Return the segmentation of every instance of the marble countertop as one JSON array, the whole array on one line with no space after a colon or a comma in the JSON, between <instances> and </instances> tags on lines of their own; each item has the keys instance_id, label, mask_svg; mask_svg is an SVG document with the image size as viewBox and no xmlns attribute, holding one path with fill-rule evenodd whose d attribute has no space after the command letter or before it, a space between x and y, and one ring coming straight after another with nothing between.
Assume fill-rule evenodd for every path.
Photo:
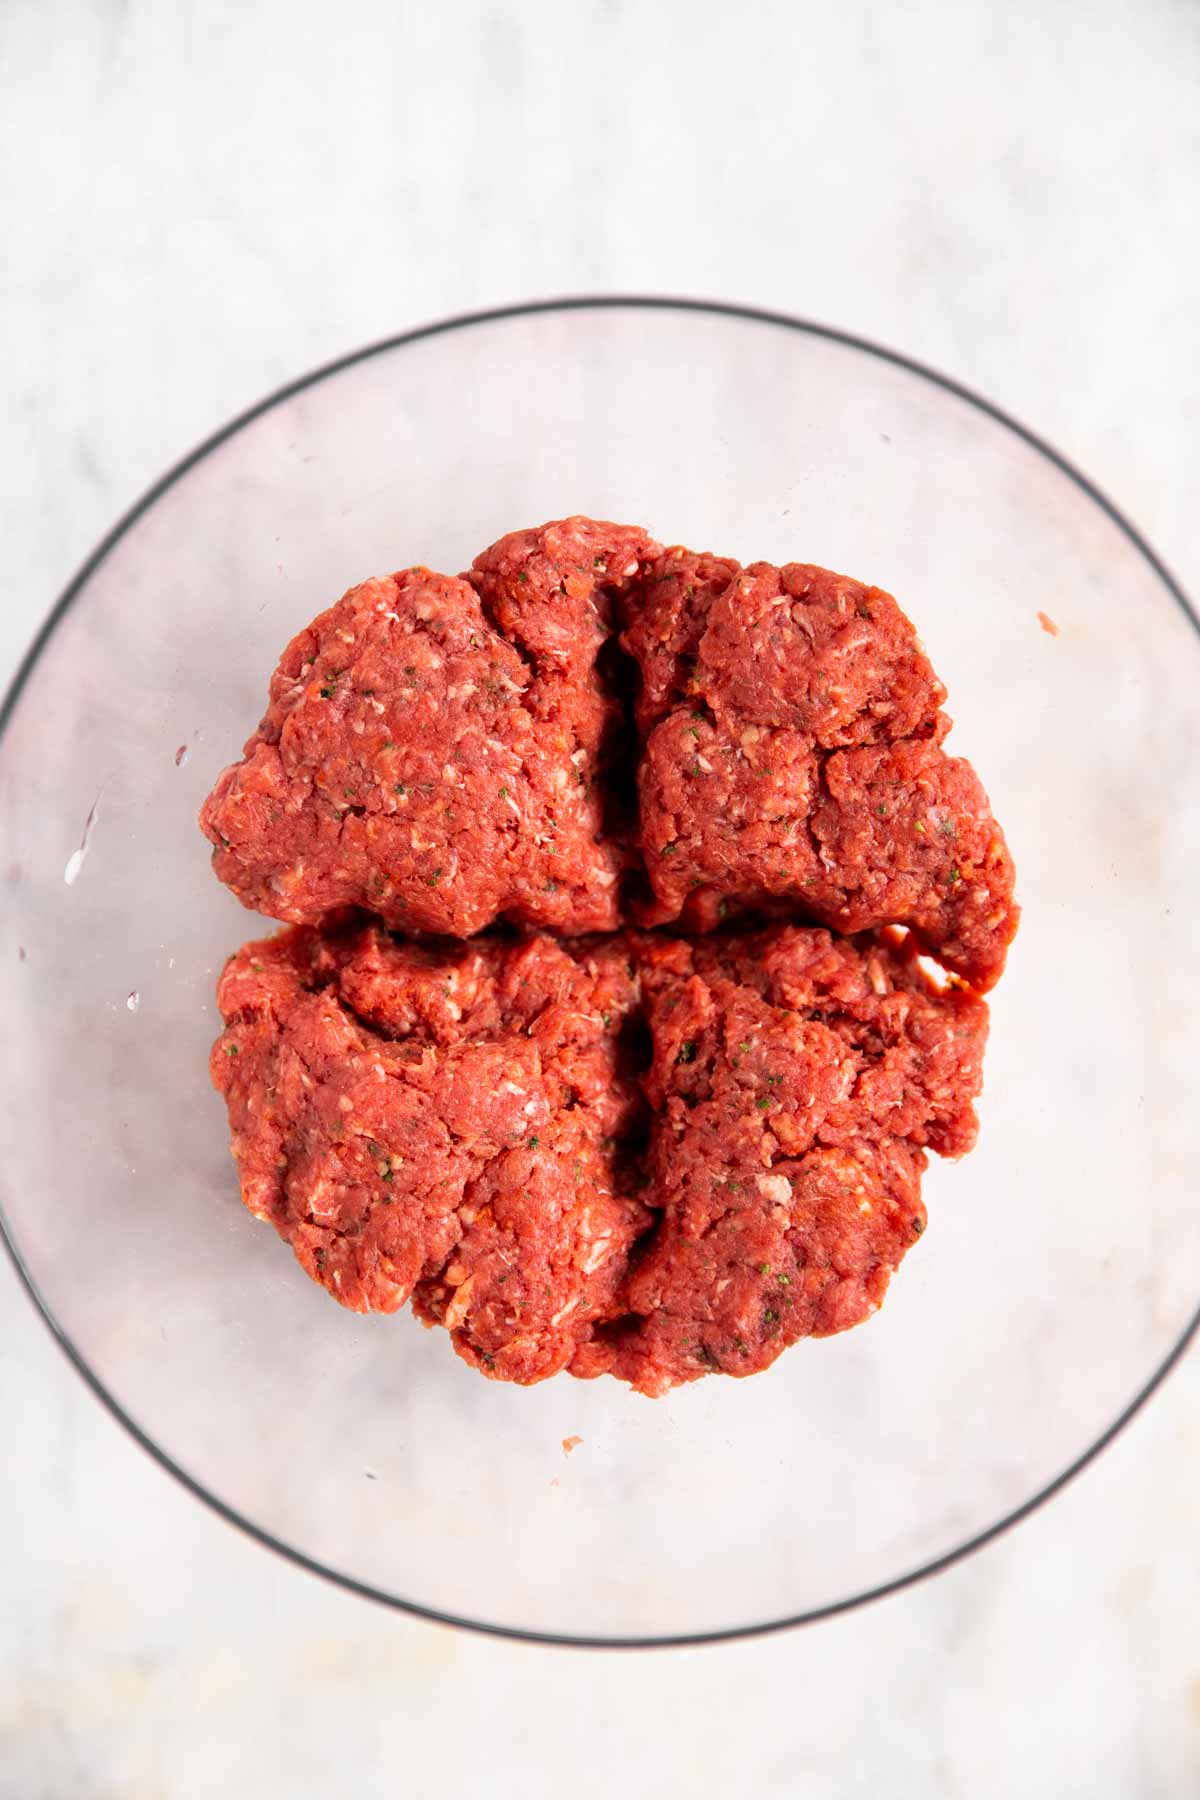
<instances>
[{"instance_id":1,"label":"marble countertop","mask_svg":"<svg viewBox=\"0 0 1200 1800\"><path fill-rule=\"evenodd\" d=\"M263 391L346 348L447 313L539 294L605 289L691 293L783 308L882 340L966 380L1045 434L1119 500L1194 595L1200 588L1194 509L1200 434L1200 257L1193 218L1200 165L1200 13L1180 0L1099 0L1089 8L836 4L728 9L694 0L404 9L344 0L321 36L281 0L201 9L94 0L73 9L13 4L0 13L4 172L0 677L6 680L56 593L111 521L171 460ZM771 1640L638 1658L522 1647L438 1629L370 1607L276 1560L202 1509L145 1458L73 1375L0 1257L0 1404L6 1424L0 1531L0 1800L198 1800L202 1796L427 1795L452 1782L497 1800L555 1795L748 1793L929 1800L1010 1796L1177 1797L1200 1788L1200 1570L1200 1363L1192 1354L1109 1452L1051 1505L964 1565L871 1608Z\"/></svg>"}]
</instances>

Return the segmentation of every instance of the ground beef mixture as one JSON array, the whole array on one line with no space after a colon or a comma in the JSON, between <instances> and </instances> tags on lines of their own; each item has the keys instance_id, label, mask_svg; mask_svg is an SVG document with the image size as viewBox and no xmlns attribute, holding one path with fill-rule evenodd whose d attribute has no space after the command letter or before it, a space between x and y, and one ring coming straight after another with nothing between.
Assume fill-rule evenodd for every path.
<instances>
[{"instance_id":1,"label":"ground beef mixture","mask_svg":"<svg viewBox=\"0 0 1200 1800\"><path fill-rule=\"evenodd\" d=\"M687 941L648 931L558 942L539 934L437 946L398 941L373 922L328 934L304 927L243 948L224 969L217 997L227 1025L212 1054L213 1079L227 1101L245 1203L290 1242L305 1269L350 1309L394 1311L411 1298L419 1318L448 1328L459 1354L491 1376L527 1384L565 1368L582 1377L611 1372L651 1395L715 1369L743 1375L765 1367L795 1338L842 1330L876 1310L891 1272L925 1225L918 1184L927 1148L958 1156L972 1145L988 1012L965 988L941 991L920 969L911 943L835 939L822 929L775 925L757 933Z\"/></svg>"},{"instance_id":2,"label":"ground beef mixture","mask_svg":"<svg viewBox=\"0 0 1200 1800\"><path fill-rule=\"evenodd\" d=\"M602 654L613 635L615 597L657 546L636 530L575 520L506 538L479 559L468 580L412 568L358 585L291 641L272 678L267 709L240 762L223 773L201 812L218 876L250 907L284 921L317 922L350 905L367 908L399 930L469 936L499 919L571 933L615 928L623 851L604 834L607 768L624 724L621 702L606 686Z\"/></svg>"},{"instance_id":3,"label":"ground beef mixture","mask_svg":"<svg viewBox=\"0 0 1200 1800\"><path fill-rule=\"evenodd\" d=\"M892 1271L926 1227L919 1187L928 1148L954 1158L972 1148L988 1021L986 1004L963 988L940 990L922 973L911 938L900 947L870 938L838 941L822 930L778 925L759 933L688 941L645 937L638 961L653 1058L642 1084L654 1116L641 1196L655 1211L655 1225L637 1245L621 1297L623 1313L598 1327L570 1364L577 1376L611 1372L651 1395L713 1370L741 1376L761 1370L800 1337L828 1335L859 1323L879 1307Z\"/></svg>"},{"instance_id":4,"label":"ground beef mixture","mask_svg":"<svg viewBox=\"0 0 1200 1800\"><path fill-rule=\"evenodd\" d=\"M1011 858L973 768L941 749L950 721L940 710L945 694L903 613L889 594L810 565L739 565L672 549L649 565L631 601L623 642L643 673L638 717L645 741L639 768L641 840L653 901L639 909L642 921L705 929L737 908L779 901L845 933L896 923L910 927L926 950L983 990L998 979L1016 925Z\"/></svg>"},{"instance_id":5,"label":"ground beef mixture","mask_svg":"<svg viewBox=\"0 0 1200 1800\"><path fill-rule=\"evenodd\" d=\"M876 1310L892 1270L925 1226L918 1186L928 1150L959 1156L973 1143L987 1005L1017 923L1011 859L973 769L945 753L945 691L892 596L814 566L749 564L659 545L637 528L573 518L503 537L457 579L418 566L356 586L289 644L272 678L267 709L240 762L222 773L201 814L217 874L249 907L300 927L239 951L223 972L213 1078L227 1101L245 1203L287 1238L307 1271L354 1311L413 1309L486 1375L515 1382L610 1373L653 1395L709 1372L754 1373L797 1338L843 1330ZM922 951L953 973L937 981L923 971Z\"/></svg>"},{"instance_id":6,"label":"ground beef mixture","mask_svg":"<svg viewBox=\"0 0 1200 1800\"><path fill-rule=\"evenodd\" d=\"M646 1110L623 1034L636 990L624 941L618 935L570 952L543 936L438 948L397 941L375 924L333 936L302 928L242 949L224 969L217 996L227 1026L212 1055L213 1078L227 1099L245 1203L289 1240L305 1269L353 1311L394 1311L415 1295L420 1316L446 1324L461 1352L501 1379L532 1382L564 1367L597 1318L611 1314L634 1245L651 1221L636 1192L638 1173L620 1151L638 1138Z\"/></svg>"}]
</instances>

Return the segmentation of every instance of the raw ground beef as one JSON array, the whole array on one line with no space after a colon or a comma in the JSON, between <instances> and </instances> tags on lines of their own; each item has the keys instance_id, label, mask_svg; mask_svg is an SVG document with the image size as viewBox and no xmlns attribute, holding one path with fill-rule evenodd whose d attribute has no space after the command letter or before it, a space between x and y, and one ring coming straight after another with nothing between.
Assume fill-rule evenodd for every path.
<instances>
[{"instance_id":1,"label":"raw ground beef","mask_svg":"<svg viewBox=\"0 0 1200 1800\"><path fill-rule=\"evenodd\" d=\"M201 813L217 873L247 905L284 921L320 923L356 906L407 932L470 936L498 921L570 934L617 928L621 921L705 931L736 912L782 909L847 933L897 923L910 927L926 950L983 991L998 979L1017 922L1011 858L971 765L945 754L945 691L891 595L811 565L751 565L659 546L641 529L574 518L501 538L458 580L415 567L356 587L290 643L272 679L268 708L240 763L224 771Z\"/></svg>"},{"instance_id":2,"label":"raw ground beef","mask_svg":"<svg viewBox=\"0 0 1200 1800\"><path fill-rule=\"evenodd\" d=\"M876 1310L893 1269L925 1226L918 1184L928 1148L956 1157L972 1144L988 1009L965 989L939 990L920 970L912 946L784 925L690 942L647 931L559 943L541 935L439 946L397 942L375 923L324 935L306 927L243 948L225 968L217 996L227 1026L212 1052L213 1079L227 1101L245 1203L291 1243L304 1269L353 1311L394 1311L411 1298L420 1319L449 1328L457 1352L492 1377L529 1384L564 1368L581 1377L610 1372L652 1395L716 1369L740 1376L765 1367L795 1338L843 1330Z\"/></svg>"},{"instance_id":3,"label":"raw ground beef","mask_svg":"<svg viewBox=\"0 0 1200 1800\"><path fill-rule=\"evenodd\" d=\"M222 773L200 815L217 874L248 906L298 927L241 949L223 972L213 1079L227 1101L245 1203L288 1239L305 1270L354 1311L413 1309L487 1376L529 1384L565 1368L581 1378L610 1373L653 1395L709 1372L752 1374L797 1338L844 1330L877 1309L892 1271L925 1226L919 1186L928 1150L958 1157L974 1142L987 1006L1017 924L1012 861L973 768L946 753L945 691L892 596L812 565L749 564L658 545L641 529L575 517L502 538L457 579L416 566L357 586L291 641L271 680L267 709L240 762ZM922 951L952 972L943 984L923 972Z\"/></svg>"},{"instance_id":4,"label":"raw ground beef","mask_svg":"<svg viewBox=\"0 0 1200 1800\"><path fill-rule=\"evenodd\" d=\"M499 1378L528 1383L561 1369L597 1318L609 1314L632 1246L650 1220L614 1147L633 1133L645 1108L622 1047L622 1029L634 992L622 938L607 938L573 956L545 936L438 948L395 942L377 925L326 937L304 927L243 948L225 967L217 995L227 1028L212 1051L213 1080L226 1097L245 1203L290 1242L306 1271L353 1311L396 1311L419 1289L420 1315L448 1326L460 1351Z\"/></svg>"},{"instance_id":5,"label":"raw ground beef","mask_svg":"<svg viewBox=\"0 0 1200 1800\"><path fill-rule=\"evenodd\" d=\"M629 602L624 644L643 672L639 718L646 739L639 767L641 843L653 899L638 910L642 922L705 930L735 910L779 902L845 933L897 923L913 929L925 949L982 990L998 980L1017 921L1011 859L973 768L940 747L951 722L940 710L945 695L908 621L889 594L810 565L738 565L676 548L650 564Z\"/></svg>"},{"instance_id":6,"label":"raw ground beef","mask_svg":"<svg viewBox=\"0 0 1200 1800\"><path fill-rule=\"evenodd\" d=\"M639 1246L622 1293L623 1314L598 1328L570 1364L577 1376L611 1372L651 1395L711 1371L743 1376L761 1370L800 1337L829 1335L861 1322L879 1307L892 1271L926 1226L919 1186L928 1148L955 1158L973 1147L988 1019L986 1004L964 989L939 990L922 974L913 944L836 940L823 930L776 925L762 932L688 941L646 937L638 966L654 1057L643 1083L654 1117L642 1197L656 1212L656 1224Z\"/></svg>"},{"instance_id":7,"label":"raw ground beef","mask_svg":"<svg viewBox=\"0 0 1200 1800\"><path fill-rule=\"evenodd\" d=\"M348 906L366 907L399 930L469 936L499 919L570 933L615 927L622 852L603 832L612 738L623 730L623 710L605 685L600 655L612 636L614 595L656 546L635 530L582 520L503 540L481 558L467 581L416 568L359 584L291 641L271 680L268 707L240 762L224 771L202 809L201 826L213 843L215 872L246 905L283 921L316 923Z\"/></svg>"}]
</instances>

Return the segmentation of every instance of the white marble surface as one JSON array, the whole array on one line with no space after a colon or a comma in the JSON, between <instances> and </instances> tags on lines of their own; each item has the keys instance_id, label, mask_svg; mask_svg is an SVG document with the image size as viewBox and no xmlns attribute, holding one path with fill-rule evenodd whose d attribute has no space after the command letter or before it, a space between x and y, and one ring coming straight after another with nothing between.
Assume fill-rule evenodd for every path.
<instances>
[{"instance_id":1,"label":"white marble surface","mask_svg":"<svg viewBox=\"0 0 1200 1800\"><path fill-rule=\"evenodd\" d=\"M0 404L0 674L6 676L64 580L121 508L192 442L275 383L355 344L448 312L535 294L601 288L690 292L778 306L869 334L929 360L991 394L1074 456L1138 521L1194 594L1200 591L1194 511L1200 425L1195 198L1200 171L1200 12L1187 0L1045 6L656 4L395 7L344 0L323 25L282 0L210 7L14 2L0 11L2 221ZM0 1506L0 1800L432 1793L451 1783L488 1796L751 1793L897 1797L1186 1796L1200 1791L1199 1364L1193 1355L1111 1451L1051 1506L964 1566L866 1611L761 1644L633 1658L509 1646L428 1627L369 1607L279 1563L209 1515L153 1467L86 1394L0 1263L0 1409L6 1424Z\"/></svg>"}]
</instances>

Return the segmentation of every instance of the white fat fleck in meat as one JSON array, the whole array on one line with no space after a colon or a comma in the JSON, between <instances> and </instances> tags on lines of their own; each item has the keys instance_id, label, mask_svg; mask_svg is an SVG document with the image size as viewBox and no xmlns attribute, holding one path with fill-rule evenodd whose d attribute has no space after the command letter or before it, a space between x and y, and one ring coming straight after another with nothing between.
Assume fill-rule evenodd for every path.
<instances>
[{"instance_id":1,"label":"white fat fleck in meat","mask_svg":"<svg viewBox=\"0 0 1200 1800\"><path fill-rule=\"evenodd\" d=\"M475 1284L476 1277L472 1275L463 1280L456 1290L452 1301L445 1313L444 1322L447 1329L453 1330L464 1320L469 1310L471 1294Z\"/></svg>"},{"instance_id":2,"label":"white fat fleck in meat","mask_svg":"<svg viewBox=\"0 0 1200 1800\"><path fill-rule=\"evenodd\" d=\"M791 1198L792 1190L791 1181L785 1176L780 1174L759 1176L756 1182L758 1190L769 1200L785 1203Z\"/></svg>"},{"instance_id":3,"label":"white fat fleck in meat","mask_svg":"<svg viewBox=\"0 0 1200 1800\"><path fill-rule=\"evenodd\" d=\"M589 1249L580 1266L582 1274L591 1275L608 1256L612 1249L611 1234L606 1233L596 1239Z\"/></svg>"},{"instance_id":4,"label":"white fat fleck in meat","mask_svg":"<svg viewBox=\"0 0 1200 1800\"><path fill-rule=\"evenodd\" d=\"M311 1219L318 1223L326 1223L336 1219L338 1211L336 1197L331 1196L331 1183L323 1177L315 1181L308 1196L308 1209Z\"/></svg>"},{"instance_id":5,"label":"white fat fleck in meat","mask_svg":"<svg viewBox=\"0 0 1200 1800\"><path fill-rule=\"evenodd\" d=\"M443 779L449 784L456 784L458 779L458 774L454 767L450 764L444 764L442 771Z\"/></svg>"},{"instance_id":6,"label":"white fat fleck in meat","mask_svg":"<svg viewBox=\"0 0 1200 1800\"><path fill-rule=\"evenodd\" d=\"M556 1327L565 1319L578 1308L580 1303L578 1295L569 1301L554 1314L550 1321L551 1327Z\"/></svg>"},{"instance_id":7,"label":"white fat fleck in meat","mask_svg":"<svg viewBox=\"0 0 1200 1800\"><path fill-rule=\"evenodd\" d=\"M842 636L840 640L836 639L827 647L826 654L829 659L849 656L870 645L871 638L869 631L863 630L857 634L851 633Z\"/></svg>"}]
</instances>

